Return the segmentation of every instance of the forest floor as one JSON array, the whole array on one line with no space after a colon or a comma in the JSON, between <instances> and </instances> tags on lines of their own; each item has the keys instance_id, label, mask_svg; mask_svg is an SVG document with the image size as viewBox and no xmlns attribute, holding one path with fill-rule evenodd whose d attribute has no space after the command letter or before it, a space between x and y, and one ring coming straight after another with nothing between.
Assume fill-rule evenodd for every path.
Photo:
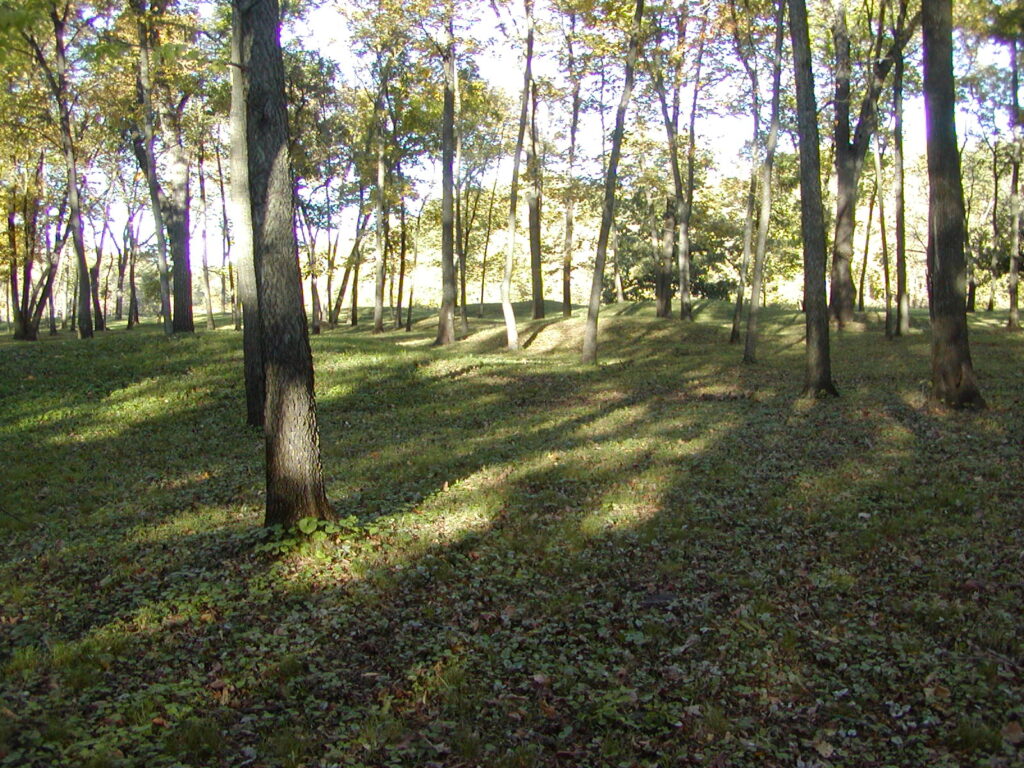
<instances>
[{"instance_id":1,"label":"forest floor","mask_svg":"<svg viewBox=\"0 0 1024 768\"><path fill-rule=\"evenodd\" d=\"M876 316L831 338L839 399L801 400L803 316L790 308L765 311L760 364L744 366L728 341L728 306L708 303L690 324L655 319L649 305L605 307L599 367L578 365L581 316L523 323L524 351L506 354L497 317L471 320L471 336L451 349L430 349L435 323L373 337L364 326L328 331L313 340L324 469L338 522L275 536L262 530L262 438L245 426L240 335L228 329L166 339L156 326L107 331L86 344L65 335L33 344L0 344L0 766L344 766L759 766L1021 766L1024 751L1024 337L1003 331L1004 314L972 317L971 347L988 410L958 414L928 404L929 343L924 312L910 337L886 342Z\"/></svg>"}]
</instances>

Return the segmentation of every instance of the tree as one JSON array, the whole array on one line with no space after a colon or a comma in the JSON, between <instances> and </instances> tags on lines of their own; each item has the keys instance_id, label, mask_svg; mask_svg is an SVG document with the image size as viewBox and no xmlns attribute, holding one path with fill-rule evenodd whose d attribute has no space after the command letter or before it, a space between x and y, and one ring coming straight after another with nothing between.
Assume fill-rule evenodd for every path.
<instances>
[{"instance_id":1,"label":"tree","mask_svg":"<svg viewBox=\"0 0 1024 768\"><path fill-rule=\"evenodd\" d=\"M922 17L923 60L929 190L929 233L928 254L932 307L932 395L938 401L955 408L971 407L982 408L986 405L978 387L971 358L966 317L964 242L964 204L955 120L955 92L953 71L952 0L932 0L923 4Z\"/></svg>"},{"instance_id":2,"label":"tree","mask_svg":"<svg viewBox=\"0 0 1024 768\"><path fill-rule=\"evenodd\" d=\"M748 363L755 363L758 337L758 321L767 247L767 242L771 213L771 192L772 174L780 127L781 77L786 0L777 0L772 71L772 90L769 132L766 142L765 152L760 171L759 183L761 192L756 246L754 256L754 266L751 284L751 298L748 311L743 360Z\"/></svg>"},{"instance_id":3,"label":"tree","mask_svg":"<svg viewBox=\"0 0 1024 768\"><path fill-rule=\"evenodd\" d=\"M454 29L454 3L450 0L446 5L446 38L443 51L444 87L442 129L442 174L443 178L442 215L442 282L443 298L439 314L438 331L434 344L439 345L450 345L455 341L454 320L454 306L456 297L455 254L454 170L455 156L455 104L457 84L456 79L457 68Z\"/></svg>"},{"instance_id":4,"label":"tree","mask_svg":"<svg viewBox=\"0 0 1024 768\"><path fill-rule=\"evenodd\" d=\"M806 6L804 0L789 0L789 22L794 61L800 165L801 213L801 231L803 240L805 325L806 329L806 357L804 394L813 397L838 394L832 379L830 358L828 318L825 297L825 234L821 192L818 124Z\"/></svg>"},{"instance_id":5,"label":"tree","mask_svg":"<svg viewBox=\"0 0 1024 768\"><path fill-rule=\"evenodd\" d=\"M634 83L634 71L640 48L640 32L643 13L644 0L636 0L632 28L630 33L624 72L624 86L616 112L615 125L613 129L611 149L605 174L602 213L595 257L594 271L590 295L581 356L583 364L597 364L597 339L598 321L603 285L603 277L610 231L614 217L617 172L625 126L625 119Z\"/></svg>"},{"instance_id":6,"label":"tree","mask_svg":"<svg viewBox=\"0 0 1024 768\"><path fill-rule=\"evenodd\" d=\"M79 33L88 29L88 23L82 16L80 7L70 0L50 0L30 9L38 14L30 17L28 23L18 28L19 39L27 47L28 55L34 63L52 102L65 168L70 231L77 262L77 329L79 338L91 338L93 334L90 272L86 256L82 210L77 121L74 112L77 95L72 88L72 63L69 59L69 40L79 40Z\"/></svg>"},{"instance_id":7,"label":"tree","mask_svg":"<svg viewBox=\"0 0 1024 768\"><path fill-rule=\"evenodd\" d=\"M567 177L564 200L565 211L562 268L562 290L563 316L568 317L572 313L571 282L576 188L575 169L577 149L577 140L582 102L581 94L582 74L574 49L576 34L577 15L575 10L569 9L568 27L565 33L566 57L566 70L571 86L571 99Z\"/></svg>"},{"instance_id":8,"label":"tree","mask_svg":"<svg viewBox=\"0 0 1024 768\"><path fill-rule=\"evenodd\" d=\"M266 525L292 526L305 517L327 518L332 515L324 490L314 392L313 365L304 310L295 230L283 64L280 45L280 13L277 0L235 0L233 8L238 17L240 60L246 99L246 138L253 239L266 391L264 426L266 445Z\"/></svg>"},{"instance_id":9,"label":"tree","mask_svg":"<svg viewBox=\"0 0 1024 768\"><path fill-rule=\"evenodd\" d=\"M242 34L240 15L233 4L232 23L230 75L231 80L230 129L230 171L231 175L230 214L236 259L238 280L238 298L241 306L247 423L251 426L264 427L266 387L260 324L259 299L253 249L253 229L250 196L246 95L241 45Z\"/></svg>"},{"instance_id":10,"label":"tree","mask_svg":"<svg viewBox=\"0 0 1024 768\"><path fill-rule=\"evenodd\" d=\"M886 27L882 22L887 4L881 3L879 13L883 16L871 45L871 66L866 89L861 102L856 127L851 127L851 82L853 67L851 55L851 42L847 24L846 0L836 0L832 31L835 54L834 132L836 179L836 211L831 280L830 313L840 326L853 320L855 302L852 271L853 245L858 184L872 136L877 127L877 105L885 80L919 22L919 15L907 22L908 0L901 0L893 38L886 49L883 35Z\"/></svg>"}]
</instances>

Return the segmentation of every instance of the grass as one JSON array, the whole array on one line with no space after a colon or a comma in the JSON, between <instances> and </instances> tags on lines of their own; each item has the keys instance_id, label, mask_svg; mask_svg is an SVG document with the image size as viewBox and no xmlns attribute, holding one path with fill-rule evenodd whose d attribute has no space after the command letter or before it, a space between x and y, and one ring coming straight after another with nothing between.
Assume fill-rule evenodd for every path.
<instances>
[{"instance_id":1,"label":"grass","mask_svg":"<svg viewBox=\"0 0 1024 768\"><path fill-rule=\"evenodd\" d=\"M109 331L86 343L65 337L0 346L0 765L35 766L783 766L1020 766L1024 715L1024 391L1022 338L1001 330L1002 315L973 317L971 344L988 411L954 414L927 404L929 341L920 316L910 337L886 343L876 315L832 338L839 400L800 400L802 317L791 308L766 310L760 364L745 367L728 340L729 307L705 303L692 324L655 320L649 305L604 308L600 367L579 366L580 315L522 324L523 352L506 354L498 313L470 319L470 335L451 350L430 349L434 321L424 316L409 333L370 334L365 326L329 331L313 340L322 446L329 497L345 523L310 539L267 540L262 531L262 440L245 426L239 335L227 329L168 339L155 327Z\"/></svg>"}]
</instances>

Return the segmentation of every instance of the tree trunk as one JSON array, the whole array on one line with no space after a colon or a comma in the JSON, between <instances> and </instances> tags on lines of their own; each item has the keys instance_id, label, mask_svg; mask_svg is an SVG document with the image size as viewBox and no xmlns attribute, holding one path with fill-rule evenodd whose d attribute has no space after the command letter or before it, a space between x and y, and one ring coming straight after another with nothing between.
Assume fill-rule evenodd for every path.
<instances>
[{"instance_id":1,"label":"tree trunk","mask_svg":"<svg viewBox=\"0 0 1024 768\"><path fill-rule=\"evenodd\" d=\"M684 206L679 210L680 201L677 200L677 215L679 224L678 255L679 286L680 296L680 320L692 320L692 302L690 280L691 267L690 236L689 232L693 206L695 186L696 142L695 136L697 107L702 86L701 81L708 18L706 15L702 21L699 38L692 99L690 107L687 158L687 168Z\"/></svg>"},{"instance_id":2,"label":"tree trunk","mask_svg":"<svg viewBox=\"0 0 1024 768\"><path fill-rule=\"evenodd\" d=\"M204 158L204 145L200 142L197 171L202 212L202 227L201 231L202 247L202 272L206 317L206 328L213 331L216 327L213 311L208 254L209 248L208 223L208 210L205 181Z\"/></svg>"},{"instance_id":3,"label":"tree trunk","mask_svg":"<svg viewBox=\"0 0 1024 768\"><path fill-rule=\"evenodd\" d=\"M744 348L743 362L756 363L756 348L758 340L758 323L766 253L771 211L771 183L774 159L780 128L781 83L786 0L777 0L774 49L771 113L769 131L766 143L764 160L761 167L759 184L761 193L757 239L751 288L751 299L747 319L747 330Z\"/></svg>"},{"instance_id":4,"label":"tree trunk","mask_svg":"<svg viewBox=\"0 0 1024 768\"><path fill-rule=\"evenodd\" d=\"M887 234L887 227L884 204L885 198L884 178L882 172L881 153L877 134L875 140L874 165L876 190L878 198L880 233L882 248L882 256L885 302L885 335L887 339L893 339L895 331L894 316L892 310L892 302L890 258Z\"/></svg>"},{"instance_id":5,"label":"tree trunk","mask_svg":"<svg viewBox=\"0 0 1024 768\"><path fill-rule=\"evenodd\" d=\"M428 198L425 197L421 205L420 211L417 217L416 226L413 243L413 255L412 272L415 273L418 262L420 227L422 216ZM413 294L414 282L410 281L408 306L407 310L405 328L405 332L411 332L412 328Z\"/></svg>"},{"instance_id":6,"label":"tree trunk","mask_svg":"<svg viewBox=\"0 0 1024 768\"><path fill-rule=\"evenodd\" d=\"M77 150L71 112L71 99L68 90L68 66L65 41L66 15L71 10L67 6L62 17L54 5L49 12L54 38L54 67L50 66L42 47L34 37L23 33L23 37L33 51L33 55L45 77L58 114L58 125L61 150L64 157L68 189L69 224L77 262L77 285L76 326L79 338L91 338L93 334L89 269L86 258L80 194L80 184L77 160Z\"/></svg>"},{"instance_id":7,"label":"tree trunk","mask_svg":"<svg viewBox=\"0 0 1024 768\"><path fill-rule=\"evenodd\" d=\"M613 219L611 228L610 237L612 253L613 271L613 285L615 293L615 301L621 303L626 301L624 290L624 286L620 266L620 238L618 230Z\"/></svg>"},{"instance_id":8,"label":"tree trunk","mask_svg":"<svg viewBox=\"0 0 1024 768\"><path fill-rule=\"evenodd\" d=\"M503 277L501 288L501 303L506 329L507 349L516 351L519 347L518 331L514 311L511 302L511 287L514 264L514 255L520 162L528 116L532 77L532 64L534 41L534 29L533 0L524 0L527 28L523 91L521 97L520 114L513 160L513 171L511 180L506 249Z\"/></svg>"},{"instance_id":9,"label":"tree trunk","mask_svg":"<svg viewBox=\"0 0 1024 768\"><path fill-rule=\"evenodd\" d=\"M676 251L676 239L677 223L675 217L675 211L674 200L666 200L665 210L662 217L662 226L659 240L660 252L656 254L658 266L656 276L656 318L671 318L671 272L677 256ZM617 276L621 285L621 277L617 271Z\"/></svg>"},{"instance_id":10,"label":"tree trunk","mask_svg":"<svg viewBox=\"0 0 1024 768\"><path fill-rule=\"evenodd\" d=\"M408 239L406 201L402 199L399 209L400 225L399 260L397 300L395 304L395 330L401 329L403 322L402 313L404 298L406 276Z\"/></svg>"},{"instance_id":11,"label":"tree trunk","mask_svg":"<svg viewBox=\"0 0 1024 768\"><path fill-rule=\"evenodd\" d=\"M164 222L167 228L168 245L172 261L173 285L173 316L172 325L175 333L194 333L194 324L192 302L192 279L190 257L190 243L191 239L190 212L189 160L180 123L181 115L175 114L165 118L163 122L165 139L167 144L167 192L164 196Z\"/></svg>"},{"instance_id":12,"label":"tree trunk","mask_svg":"<svg viewBox=\"0 0 1024 768\"><path fill-rule=\"evenodd\" d=\"M383 114L375 114L377 137L376 160L376 221L375 234L377 257L375 272L375 282L373 323L373 333L382 333L384 329L384 297L386 281L386 251L387 229L385 210L386 206L386 167L385 162ZM383 111L382 103L379 112Z\"/></svg>"},{"instance_id":13,"label":"tree trunk","mask_svg":"<svg viewBox=\"0 0 1024 768\"><path fill-rule=\"evenodd\" d=\"M1007 328L1012 331L1020 330L1019 307L1019 271L1021 214L1019 182L1021 149L1019 135L1020 108L1019 103L1019 67L1016 39L1010 39L1011 66L1011 127L1013 140L1011 150L1011 195L1010 199L1011 219L1011 241L1008 284L1009 312Z\"/></svg>"},{"instance_id":14,"label":"tree trunk","mask_svg":"<svg viewBox=\"0 0 1024 768\"><path fill-rule=\"evenodd\" d=\"M256 265L266 380L265 434L266 440L266 525L293 526L306 517L324 518L332 515L324 490L314 395L313 368L302 298L302 286L294 227L293 188L288 157L287 112L279 35L280 15L277 0L253 0L239 9L243 73L247 98L247 136L254 261Z\"/></svg>"},{"instance_id":15,"label":"tree trunk","mask_svg":"<svg viewBox=\"0 0 1024 768\"><path fill-rule=\"evenodd\" d=\"M354 257L352 271L352 295L350 311L350 325L355 328L358 324L358 293L362 252L358 242L357 242L353 249L354 253Z\"/></svg>"},{"instance_id":16,"label":"tree trunk","mask_svg":"<svg viewBox=\"0 0 1024 768\"><path fill-rule=\"evenodd\" d=\"M1000 240L999 203L999 187L1001 175L999 162L998 143L994 141L992 145L992 186L993 194L991 214L992 234L992 244L990 262L990 289L987 312L993 312L995 308L995 294L999 268L998 257L998 244Z\"/></svg>"},{"instance_id":17,"label":"tree trunk","mask_svg":"<svg viewBox=\"0 0 1024 768\"><path fill-rule=\"evenodd\" d=\"M745 284L753 249L753 233L756 202L757 166L756 158L752 165L746 207L746 212L744 224L743 247L732 326L729 340L731 344L737 343L741 337L740 326L743 312ZM759 132L759 126L755 125L754 140L752 146L756 146ZM755 293L754 301L758 300Z\"/></svg>"},{"instance_id":18,"label":"tree trunk","mask_svg":"<svg viewBox=\"0 0 1024 768\"><path fill-rule=\"evenodd\" d=\"M442 128L442 236L441 241L442 301L439 314L437 335L433 345L452 345L455 340L454 317L454 306L456 298L454 204L455 116L455 77L454 8L450 2L447 7L447 39L444 51L444 82Z\"/></svg>"},{"instance_id":19,"label":"tree trunk","mask_svg":"<svg viewBox=\"0 0 1024 768\"><path fill-rule=\"evenodd\" d=\"M571 283L574 225L575 195L575 185L574 170L576 157L578 128L582 103L581 94L581 76L577 70L573 46L575 35L577 15L573 10L569 12L570 30L566 40L567 50L567 69L572 88L572 101L569 138L567 180L564 204L565 214L562 271L562 313L565 318L571 316L572 308Z\"/></svg>"},{"instance_id":20,"label":"tree trunk","mask_svg":"<svg viewBox=\"0 0 1024 768\"><path fill-rule=\"evenodd\" d=\"M138 250L138 246L134 231L132 231L132 238L129 250L128 283L128 291L129 295L128 308L127 326L129 330L139 324L139 305L136 284L136 274L135 274Z\"/></svg>"},{"instance_id":21,"label":"tree trunk","mask_svg":"<svg viewBox=\"0 0 1024 768\"><path fill-rule=\"evenodd\" d=\"M492 184L492 188L488 204L488 208L481 265L480 297L479 306L479 318L484 316L485 291L487 270L487 259L489 252L490 239L492 231L494 201L495 202L496 197L497 179L497 173ZM417 219L417 232L419 225L419 219Z\"/></svg>"},{"instance_id":22,"label":"tree trunk","mask_svg":"<svg viewBox=\"0 0 1024 768\"><path fill-rule=\"evenodd\" d=\"M133 147L138 164L146 177L157 245L158 272L160 283L161 307L160 311L165 334L170 335L174 332L171 309L171 289L167 239L161 199L163 194L158 181L155 148L155 115L153 101L152 46L151 32L145 20L149 10L144 0L133 0L132 5L137 17L136 21L139 45L138 98L142 113L142 135L133 139Z\"/></svg>"},{"instance_id":23,"label":"tree trunk","mask_svg":"<svg viewBox=\"0 0 1024 768\"><path fill-rule=\"evenodd\" d=\"M865 233L864 246L859 284L857 295L858 311L862 313L865 311L865 298L866 276L870 249L871 231L871 226L874 214L874 210L877 199L878 187L877 179L875 184L872 188L871 194L869 200L869 206L867 218L865 225Z\"/></svg>"},{"instance_id":24,"label":"tree trunk","mask_svg":"<svg viewBox=\"0 0 1024 768\"><path fill-rule=\"evenodd\" d=\"M625 66L623 91L617 109L611 149L605 174L602 213L591 289L581 357L584 364L597 364L597 341L598 321L603 285L603 276L609 237L613 222L616 194L617 172L625 126L625 120L634 82L634 71L640 48L640 33L644 4L644 0L636 0L632 28L630 34Z\"/></svg>"},{"instance_id":25,"label":"tree trunk","mask_svg":"<svg viewBox=\"0 0 1024 768\"><path fill-rule=\"evenodd\" d=\"M896 190L895 194L896 284L896 319L895 336L902 336L910 333L910 302L908 288L906 253L905 194L903 139L903 101L904 59L901 53L895 61L893 90L894 134L894 156L893 160Z\"/></svg>"},{"instance_id":26,"label":"tree trunk","mask_svg":"<svg viewBox=\"0 0 1024 768\"><path fill-rule=\"evenodd\" d=\"M801 201L801 231L803 243L805 324L806 328L806 361L804 394L813 397L838 394L832 379L830 359L828 313L825 294L825 234L821 192L819 143L812 61L805 0L789 0L791 41L793 49L798 123Z\"/></svg>"},{"instance_id":27,"label":"tree trunk","mask_svg":"<svg viewBox=\"0 0 1024 768\"><path fill-rule=\"evenodd\" d=\"M953 407L984 407L984 402L977 385L970 354L964 292L965 273L964 254L964 206L958 146L955 125L955 93L953 73L952 0L933 0L923 4L922 20L924 88L929 186L929 270L932 291L932 374L933 396L937 401Z\"/></svg>"},{"instance_id":28,"label":"tree trunk","mask_svg":"<svg viewBox=\"0 0 1024 768\"><path fill-rule=\"evenodd\" d=\"M230 130L231 216L237 268L238 296L242 311L244 372L247 424L256 427L263 427L266 389L260 322L260 315L253 250L253 226L250 199L246 97L240 45L241 33L238 6L233 2L230 78L231 82Z\"/></svg>"},{"instance_id":29,"label":"tree trunk","mask_svg":"<svg viewBox=\"0 0 1024 768\"><path fill-rule=\"evenodd\" d=\"M529 141L527 145L526 160L528 182L526 196L528 210L529 242L531 261L532 312L533 319L543 319L545 315L542 264L543 259L541 237L541 171L538 151L537 110L537 90L535 81L530 83L529 133Z\"/></svg>"}]
</instances>

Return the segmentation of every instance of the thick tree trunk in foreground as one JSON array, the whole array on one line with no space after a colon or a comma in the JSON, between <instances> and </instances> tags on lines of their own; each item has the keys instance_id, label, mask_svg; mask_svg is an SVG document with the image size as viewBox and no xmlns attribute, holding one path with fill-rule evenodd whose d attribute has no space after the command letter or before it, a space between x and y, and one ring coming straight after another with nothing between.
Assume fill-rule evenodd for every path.
<instances>
[{"instance_id":1,"label":"thick tree trunk in foreground","mask_svg":"<svg viewBox=\"0 0 1024 768\"><path fill-rule=\"evenodd\" d=\"M931 0L923 4L922 18L924 87L929 185L929 271L932 288L932 393L936 400L952 407L985 407L973 370L969 345L965 303L964 208L960 163L954 118L955 108L952 32L952 0Z\"/></svg>"},{"instance_id":2,"label":"thick tree trunk in foreground","mask_svg":"<svg viewBox=\"0 0 1024 768\"><path fill-rule=\"evenodd\" d=\"M293 189L288 152L287 113L279 31L280 15L277 0L253 0L240 14L242 69L246 87L248 164L253 231L253 250L256 267L266 384L265 426L266 450L266 525L292 526L305 517L325 518L332 514L324 492L314 394L313 368L302 298L302 286L294 226Z\"/></svg>"},{"instance_id":3,"label":"thick tree trunk in foreground","mask_svg":"<svg viewBox=\"0 0 1024 768\"><path fill-rule=\"evenodd\" d=\"M618 165L625 126L625 118L634 83L634 73L640 47L640 31L643 12L644 0L636 0L633 24L629 40L624 76L624 87L616 113L616 118L612 136L612 145L605 176L603 206L593 276L586 321L581 359L584 364L597 364L597 340L598 322L603 284L603 275L610 232L613 224Z\"/></svg>"},{"instance_id":4,"label":"thick tree trunk in foreground","mask_svg":"<svg viewBox=\"0 0 1024 768\"><path fill-rule=\"evenodd\" d=\"M232 230L238 276L238 297L241 309L247 424L256 428L264 425L265 382L255 267L253 257L253 231L250 202L245 95L241 60L239 19L236 9L233 15L233 26L230 73L231 82L230 131L231 211Z\"/></svg>"},{"instance_id":5,"label":"thick tree trunk in foreground","mask_svg":"<svg viewBox=\"0 0 1024 768\"><path fill-rule=\"evenodd\" d=\"M793 50L796 87L801 189L801 230L803 242L805 322L806 328L806 362L804 394L813 397L838 394L831 376L828 315L825 293L825 233L821 193L818 125L806 7L804 0L789 0L791 38Z\"/></svg>"}]
</instances>

